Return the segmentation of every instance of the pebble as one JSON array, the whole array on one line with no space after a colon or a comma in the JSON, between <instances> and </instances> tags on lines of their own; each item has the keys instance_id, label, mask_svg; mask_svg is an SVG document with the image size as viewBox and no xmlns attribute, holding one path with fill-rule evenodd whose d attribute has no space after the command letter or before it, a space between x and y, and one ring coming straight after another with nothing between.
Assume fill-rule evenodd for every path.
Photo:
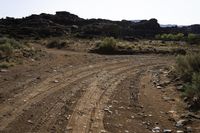
<instances>
[{"instance_id":1,"label":"pebble","mask_svg":"<svg viewBox=\"0 0 200 133\"><path fill-rule=\"evenodd\" d=\"M185 132L181 130L177 130L176 133L183 133Z\"/></svg>"},{"instance_id":2,"label":"pebble","mask_svg":"<svg viewBox=\"0 0 200 133\"><path fill-rule=\"evenodd\" d=\"M136 116L131 116L132 119L136 118L134 117Z\"/></svg>"},{"instance_id":3,"label":"pebble","mask_svg":"<svg viewBox=\"0 0 200 133\"><path fill-rule=\"evenodd\" d=\"M129 133L129 131L127 130L125 130L125 133Z\"/></svg>"},{"instance_id":4,"label":"pebble","mask_svg":"<svg viewBox=\"0 0 200 133\"><path fill-rule=\"evenodd\" d=\"M104 130L99 131L102 133L106 133L106 131Z\"/></svg>"},{"instance_id":5,"label":"pebble","mask_svg":"<svg viewBox=\"0 0 200 133\"><path fill-rule=\"evenodd\" d=\"M180 91L183 91L183 86L181 85L179 86L177 86L176 89Z\"/></svg>"},{"instance_id":6,"label":"pebble","mask_svg":"<svg viewBox=\"0 0 200 133\"><path fill-rule=\"evenodd\" d=\"M9 71L5 69L1 69L0 72L7 72Z\"/></svg>"},{"instance_id":7,"label":"pebble","mask_svg":"<svg viewBox=\"0 0 200 133\"><path fill-rule=\"evenodd\" d=\"M104 111L106 111L110 113L111 115L112 113L112 112L109 108L105 108Z\"/></svg>"},{"instance_id":8,"label":"pebble","mask_svg":"<svg viewBox=\"0 0 200 133\"><path fill-rule=\"evenodd\" d=\"M27 122L31 124L33 124L33 121L29 120Z\"/></svg>"},{"instance_id":9,"label":"pebble","mask_svg":"<svg viewBox=\"0 0 200 133\"><path fill-rule=\"evenodd\" d=\"M192 128L190 127L186 127L186 131L188 132L192 132Z\"/></svg>"},{"instance_id":10,"label":"pebble","mask_svg":"<svg viewBox=\"0 0 200 133\"><path fill-rule=\"evenodd\" d=\"M156 127L152 129L152 132L157 133L161 132L160 131L160 127Z\"/></svg>"},{"instance_id":11,"label":"pebble","mask_svg":"<svg viewBox=\"0 0 200 133\"><path fill-rule=\"evenodd\" d=\"M183 120L179 120L176 124L176 127L183 127L187 121L185 119L181 119Z\"/></svg>"},{"instance_id":12,"label":"pebble","mask_svg":"<svg viewBox=\"0 0 200 133\"><path fill-rule=\"evenodd\" d=\"M173 101L175 100L171 98L166 96L161 97L166 101Z\"/></svg>"},{"instance_id":13,"label":"pebble","mask_svg":"<svg viewBox=\"0 0 200 133\"><path fill-rule=\"evenodd\" d=\"M162 89L162 87L160 86L155 87L158 89Z\"/></svg>"},{"instance_id":14,"label":"pebble","mask_svg":"<svg viewBox=\"0 0 200 133\"><path fill-rule=\"evenodd\" d=\"M54 80L54 83L59 83L59 81L58 80Z\"/></svg>"},{"instance_id":15,"label":"pebble","mask_svg":"<svg viewBox=\"0 0 200 133\"><path fill-rule=\"evenodd\" d=\"M74 128L70 127L67 127L67 130L72 130Z\"/></svg>"},{"instance_id":16,"label":"pebble","mask_svg":"<svg viewBox=\"0 0 200 133\"><path fill-rule=\"evenodd\" d=\"M172 130L168 129L165 129L164 128L163 133L172 133Z\"/></svg>"}]
</instances>

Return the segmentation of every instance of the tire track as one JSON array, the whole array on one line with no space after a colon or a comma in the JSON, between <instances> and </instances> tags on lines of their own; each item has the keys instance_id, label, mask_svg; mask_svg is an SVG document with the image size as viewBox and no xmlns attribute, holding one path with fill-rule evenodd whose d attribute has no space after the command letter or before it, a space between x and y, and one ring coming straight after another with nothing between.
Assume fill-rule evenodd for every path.
<instances>
[{"instance_id":1,"label":"tire track","mask_svg":"<svg viewBox=\"0 0 200 133\"><path fill-rule=\"evenodd\" d=\"M60 103L59 105L59 102L54 102L56 103L52 104L52 109L47 112L47 116L48 117L44 118L45 119L41 122L46 124L44 125L45 124L41 124L42 126L42 131L38 131L42 133L45 132L46 129L48 129L48 127L51 127L51 125L55 125L57 119L51 119L54 118L58 117L60 112L58 111L60 111L62 107ZM111 71L121 68L127 68L125 67L129 66L129 64L127 65L126 63L125 65L113 66L108 68L104 68L103 71ZM96 75L91 75L86 78L88 79L84 79L84 81L86 80L90 80L88 81L93 82L95 78L98 75L94 74ZM63 102L65 100L62 98L64 98L65 95L60 95L60 99L63 99ZM54 114L54 117L50 117L48 116L53 116ZM55 109L55 108L59 108L60 109ZM46 127L47 127L47 128L43 128ZM81 82L80 80L79 82ZM55 110L57 111L54 111Z\"/></svg>"},{"instance_id":2,"label":"tire track","mask_svg":"<svg viewBox=\"0 0 200 133\"><path fill-rule=\"evenodd\" d=\"M59 90L63 88L67 85L69 84L76 83L78 80L83 78L83 79L91 76L97 72L101 70L98 69L107 65L98 64L97 67L91 68L85 68L82 70L86 69L87 70L82 72L79 70L77 70L73 75L68 73L68 75L66 74L67 76L71 76L76 75L73 79L68 81L64 80L63 82L59 83L59 85L55 86L54 84L53 88L50 84L50 88L45 86L49 85L47 83L53 80L47 79L44 83L44 84L40 85L38 90L40 91L36 91L30 94L31 98L24 98L27 99L25 103L23 99L19 99L18 104L15 104L14 108L12 105L12 107L8 105L2 109L0 114L3 116L4 116L8 113L13 114L8 116L10 117L3 117L5 118L1 119L1 123L3 123L4 124L0 124L0 130L2 130L8 126L8 124L15 120L18 115L22 114L24 108L28 108L29 107L37 102L41 101L41 100L49 95L54 93ZM106 67L116 67L116 65L114 64L118 64L125 65L120 63L122 62L116 62L118 63L111 64L110 64ZM49 89L44 89L44 88L48 88ZM41 89L43 89L43 90L39 90ZM125 63L124 61L123 63ZM121 67L120 65L119 67ZM67 82L64 82L65 81Z\"/></svg>"},{"instance_id":3,"label":"tire track","mask_svg":"<svg viewBox=\"0 0 200 133\"><path fill-rule=\"evenodd\" d=\"M70 119L68 124L67 129L72 129L72 130L68 132L75 133L82 133L95 132L99 132L104 131L103 122L104 107L108 101L110 96L115 89L118 84L133 72L137 71L139 71L135 68L146 67L147 63L146 65L141 65L133 67L133 66L127 68L123 70L114 72L115 73L109 73L102 74L102 79L96 79L95 82L91 83L89 88L88 88L86 93L80 98L72 115L71 119ZM147 64L150 65L154 65L152 64ZM104 88L106 89L101 89Z\"/></svg>"}]
</instances>

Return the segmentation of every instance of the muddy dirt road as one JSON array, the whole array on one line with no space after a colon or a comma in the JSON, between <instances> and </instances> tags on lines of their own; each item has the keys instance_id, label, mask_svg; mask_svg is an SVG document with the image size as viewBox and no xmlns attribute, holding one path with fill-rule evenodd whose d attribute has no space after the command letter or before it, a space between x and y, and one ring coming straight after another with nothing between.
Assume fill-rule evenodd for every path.
<instances>
[{"instance_id":1,"label":"muddy dirt road","mask_svg":"<svg viewBox=\"0 0 200 133\"><path fill-rule=\"evenodd\" d=\"M107 132L118 133L146 133L150 132L157 127L162 132L165 128L174 132L184 129L173 126L180 119L179 114L174 115L169 113L171 111L184 113L179 107L180 101L178 94L174 92L174 86L169 84L165 88L159 89L159 86L155 86L154 81L159 82L158 79L166 82L168 80L166 76L168 72L167 68L173 64L173 57L167 56L149 55L115 56L103 56L91 54L70 52L49 50L48 52L53 56L47 60L43 60L31 63L25 66L20 66L9 70L8 72L0 73L0 133L102 133ZM198 123L193 129L195 133L199 131ZM173 100L166 99L169 97Z\"/></svg>"}]
</instances>

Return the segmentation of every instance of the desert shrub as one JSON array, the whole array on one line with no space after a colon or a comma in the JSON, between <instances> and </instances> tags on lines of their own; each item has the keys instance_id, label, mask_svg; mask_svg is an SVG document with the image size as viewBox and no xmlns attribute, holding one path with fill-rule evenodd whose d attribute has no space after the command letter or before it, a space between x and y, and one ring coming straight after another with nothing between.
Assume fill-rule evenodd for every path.
<instances>
[{"instance_id":1,"label":"desert shrub","mask_svg":"<svg viewBox=\"0 0 200 133\"><path fill-rule=\"evenodd\" d=\"M185 93L186 95L191 97L192 96L198 96L200 99L200 73L194 73L192 76L191 83L186 84L184 87Z\"/></svg>"},{"instance_id":2,"label":"desert shrub","mask_svg":"<svg viewBox=\"0 0 200 133\"><path fill-rule=\"evenodd\" d=\"M192 78L193 73L199 73L200 71L200 54L191 54L189 55L183 56L179 56L177 59L176 66L177 74L185 81L190 82Z\"/></svg>"},{"instance_id":3,"label":"desert shrub","mask_svg":"<svg viewBox=\"0 0 200 133\"><path fill-rule=\"evenodd\" d=\"M9 56L13 53L13 49L15 49L10 45L12 44L6 43L1 45L0 46L0 50L5 54L3 55Z\"/></svg>"},{"instance_id":4,"label":"desert shrub","mask_svg":"<svg viewBox=\"0 0 200 133\"><path fill-rule=\"evenodd\" d=\"M12 54L15 49L20 49L24 47L23 44L22 44L17 41L16 40L3 37L1 38L0 39L0 50L2 54L0 55L11 56Z\"/></svg>"},{"instance_id":5,"label":"desert shrub","mask_svg":"<svg viewBox=\"0 0 200 133\"><path fill-rule=\"evenodd\" d=\"M185 55L187 53L185 49L181 48L173 48L170 50L171 54L175 54L178 55L176 54L181 55Z\"/></svg>"},{"instance_id":6,"label":"desert shrub","mask_svg":"<svg viewBox=\"0 0 200 133\"><path fill-rule=\"evenodd\" d=\"M188 97L189 99L190 105L191 103L191 108L196 110L200 109L200 73L195 73L192 75L192 79L191 82L188 83L184 85L184 95Z\"/></svg>"},{"instance_id":7,"label":"desert shrub","mask_svg":"<svg viewBox=\"0 0 200 133\"><path fill-rule=\"evenodd\" d=\"M23 44L22 44L19 42L13 39L8 38L4 37L0 38L0 45L8 44L9 45L12 47L14 48L12 49L18 49L23 48Z\"/></svg>"},{"instance_id":8,"label":"desert shrub","mask_svg":"<svg viewBox=\"0 0 200 133\"><path fill-rule=\"evenodd\" d=\"M197 106L200 107L200 54L192 54L194 55L190 55L178 57L177 62L176 71L177 73L181 78L184 82L185 83L184 88L184 92L185 96L187 96L190 100L190 104L191 104L197 107Z\"/></svg>"},{"instance_id":9,"label":"desert shrub","mask_svg":"<svg viewBox=\"0 0 200 133\"><path fill-rule=\"evenodd\" d=\"M189 35L188 33L187 41L191 44L196 44L200 43L200 35L190 33Z\"/></svg>"},{"instance_id":10,"label":"desert shrub","mask_svg":"<svg viewBox=\"0 0 200 133\"><path fill-rule=\"evenodd\" d=\"M101 42L97 44L98 49L102 51L114 51L116 47L117 41L112 37L108 37L104 38Z\"/></svg>"},{"instance_id":11,"label":"desert shrub","mask_svg":"<svg viewBox=\"0 0 200 133\"><path fill-rule=\"evenodd\" d=\"M48 48L56 48L60 49L66 46L66 42L57 40L51 40L53 41L48 42L46 46Z\"/></svg>"},{"instance_id":12,"label":"desert shrub","mask_svg":"<svg viewBox=\"0 0 200 133\"><path fill-rule=\"evenodd\" d=\"M0 66L0 68L9 68L9 64L5 63L1 63Z\"/></svg>"},{"instance_id":13,"label":"desert shrub","mask_svg":"<svg viewBox=\"0 0 200 133\"><path fill-rule=\"evenodd\" d=\"M155 35L155 39L160 40L161 39L161 35L160 34L156 34L158 35Z\"/></svg>"}]
</instances>

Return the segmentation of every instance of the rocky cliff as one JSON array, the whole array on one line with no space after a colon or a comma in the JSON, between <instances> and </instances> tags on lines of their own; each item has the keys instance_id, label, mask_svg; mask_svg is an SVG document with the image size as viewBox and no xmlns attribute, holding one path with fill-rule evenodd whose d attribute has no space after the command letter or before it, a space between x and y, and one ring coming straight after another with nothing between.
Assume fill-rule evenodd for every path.
<instances>
[{"instance_id":1,"label":"rocky cliff","mask_svg":"<svg viewBox=\"0 0 200 133\"><path fill-rule=\"evenodd\" d=\"M12 18L7 17L6 19L0 19L0 35L9 35L9 36L22 38L29 37L45 37L56 36L71 35L85 38L103 36L112 36L118 38L128 39L141 38L153 38L156 34L163 33L174 33L179 32L186 33L190 32L195 33L200 33L200 25L196 25L185 27L179 27L161 28L156 19L144 20L137 22L123 20L121 21L114 21L102 19L85 19L81 18L75 15L68 12L62 11L55 14L56 15L47 14L43 13L39 15L33 15L23 18L18 19Z\"/></svg>"}]
</instances>

